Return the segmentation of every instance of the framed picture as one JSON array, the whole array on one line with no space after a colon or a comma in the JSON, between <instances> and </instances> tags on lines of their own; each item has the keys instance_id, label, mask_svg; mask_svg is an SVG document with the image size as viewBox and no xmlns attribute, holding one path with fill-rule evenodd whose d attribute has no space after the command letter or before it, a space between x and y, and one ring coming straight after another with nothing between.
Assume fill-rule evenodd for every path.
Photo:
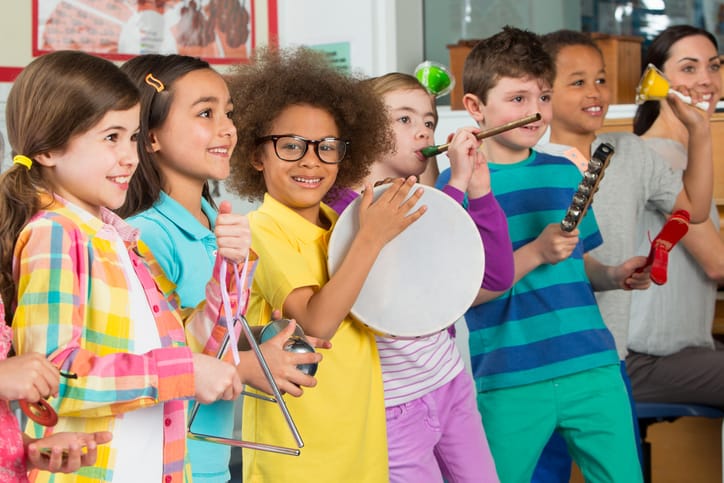
<instances>
[{"instance_id":1,"label":"framed picture","mask_svg":"<svg viewBox=\"0 0 724 483\"><path fill-rule=\"evenodd\" d=\"M277 45L278 38L277 0L33 0L33 56L57 50L80 50L114 60L125 60L135 55L149 53L175 53L199 57L216 64L247 62L254 47L268 44Z\"/></svg>"}]
</instances>

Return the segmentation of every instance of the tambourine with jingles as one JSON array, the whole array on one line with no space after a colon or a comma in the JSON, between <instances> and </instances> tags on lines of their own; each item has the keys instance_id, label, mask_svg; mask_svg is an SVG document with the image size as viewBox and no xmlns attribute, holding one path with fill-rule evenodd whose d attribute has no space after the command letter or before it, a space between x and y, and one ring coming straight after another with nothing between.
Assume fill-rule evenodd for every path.
<instances>
[{"instance_id":1,"label":"tambourine with jingles","mask_svg":"<svg viewBox=\"0 0 724 483\"><path fill-rule=\"evenodd\" d=\"M410 191L410 195L420 187L425 191L414 209L427 204L427 211L414 223L385 245L372 267L358 297L352 307L351 314L379 334L392 337L420 337L433 334L449 327L467 311L480 289L484 273L484 250L480 235L470 215L453 199L441 191L428 186L416 185ZM336 272L359 228L359 204L362 198L357 198L341 214L331 235L328 254L328 267L330 276ZM374 189L375 200L390 185L382 185Z\"/></svg>"}]
</instances>

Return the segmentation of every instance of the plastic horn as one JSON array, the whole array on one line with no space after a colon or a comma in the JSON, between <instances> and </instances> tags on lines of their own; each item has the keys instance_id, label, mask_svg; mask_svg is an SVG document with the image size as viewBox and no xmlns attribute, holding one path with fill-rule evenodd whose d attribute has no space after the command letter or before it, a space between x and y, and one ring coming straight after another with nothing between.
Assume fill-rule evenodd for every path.
<instances>
[{"instance_id":1,"label":"plastic horn","mask_svg":"<svg viewBox=\"0 0 724 483\"><path fill-rule=\"evenodd\" d=\"M709 110L709 103L704 101L693 103L691 97L685 95L671 88L669 80L665 77L663 73L652 64L648 64L636 89L635 104L641 104L650 100L664 100L670 93L676 96L686 103L705 111Z\"/></svg>"},{"instance_id":2,"label":"plastic horn","mask_svg":"<svg viewBox=\"0 0 724 483\"><path fill-rule=\"evenodd\" d=\"M541 119L540 112L517 120L512 121L502 125L477 133L475 137L479 140L497 135L503 132L510 130L532 123ZM435 145L426 147L420 150L420 153L427 158L440 154L448 150L450 143L445 143L447 144Z\"/></svg>"},{"instance_id":3,"label":"plastic horn","mask_svg":"<svg viewBox=\"0 0 724 483\"><path fill-rule=\"evenodd\" d=\"M421 63L415 68L414 75L425 88L428 92L436 97L441 97L451 92L455 85L455 78L446 66L432 61L426 61Z\"/></svg>"}]
</instances>

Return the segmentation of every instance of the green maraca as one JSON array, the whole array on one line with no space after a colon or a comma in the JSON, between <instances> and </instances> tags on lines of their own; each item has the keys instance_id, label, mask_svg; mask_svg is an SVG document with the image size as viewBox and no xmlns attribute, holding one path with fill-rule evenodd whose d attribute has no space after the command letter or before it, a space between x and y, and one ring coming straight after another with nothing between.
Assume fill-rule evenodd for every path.
<instances>
[{"instance_id":1,"label":"green maraca","mask_svg":"<svg viewBox=\"0 0 724 483\"><path fill-rule=\"evenodd\" d=\"M414 75L418 80L430 93L436 97L440 97L449 93L453 88L455 84L455 79L446 66L432 61L425 61L418 65L415 70Z\"/></svg>"}]
</instances>

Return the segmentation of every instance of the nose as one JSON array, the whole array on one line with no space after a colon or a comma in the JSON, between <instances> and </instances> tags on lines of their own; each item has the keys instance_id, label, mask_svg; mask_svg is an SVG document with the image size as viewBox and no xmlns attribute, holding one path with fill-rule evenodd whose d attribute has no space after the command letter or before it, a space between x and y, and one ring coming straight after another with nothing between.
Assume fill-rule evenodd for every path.
<instances>
[{"instance_id":1,"label":"nose","mask_svg":"<svg viewBox=\"0 0 724 483\"><path fill-rule=\"evenodd\" d=\"M135 142L129 141L124 151L121 155L120 164L133 167L139 165L139 157L138 153L139 145Z\"/></svg>"},{"instance_id":2,"label":"nose","mask_svg":"<svg viewBox=\"0 0 724 483\"><path fill-rule=\"evenodd\" d=\"M234 136L236 133L236 128L234 124L232 119L226 116L222 116L220 123L220 132L222 136Z\"/></svg>"},{"instance_id":3,"label":"nose","mask_svg":"<svg viewBox=\"0 0 724 483\"><path fill-rule=\"evenodd\" d=\"M314 167L318 166L321 162L317 154L314 144L308 142L306 151L302 157L298 162L303 166L308 167Z\"/></svg>"},{"instance_id":4,"label":"nose","mask_svg":"<svg viewBox=\"0 0 724 483\"><path fill-rule=\"evenodd\" d=\"M601 95L601 88L599 84L593 83L588 85L588 87L586 91L586 95L587 97L596 99L600 97Z\"/></svg>"}]
</instances>

